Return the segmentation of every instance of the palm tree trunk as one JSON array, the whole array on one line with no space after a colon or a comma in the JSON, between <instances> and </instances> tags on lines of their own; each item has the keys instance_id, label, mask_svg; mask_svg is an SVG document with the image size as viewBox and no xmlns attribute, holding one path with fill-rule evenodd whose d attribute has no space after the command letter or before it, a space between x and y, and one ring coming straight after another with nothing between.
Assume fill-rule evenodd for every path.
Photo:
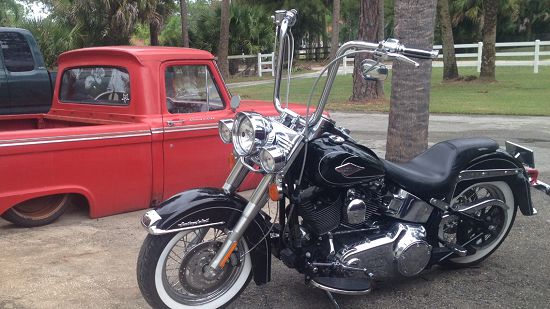
<instances>
[{"instance_id":1,"label":"palm tree trunk","mask_svg":"<svg viewBox=\"0 0 550 309\"><path fill-rule=\"evenodd\" d=\"M459 77L456 59L455 55L454 42L451 20L449 9L449 5L448 0L439 0L437 6L438 14L440 23L441 31L444 69L443 70L443 81L454 80Z\"/></svg>"},{"instance_id":2,"label":"palm tree trunk","mask_svg":"<svg viewBox=\"0 0 550 309\"><path fill-rule=\"evenodd\" d=\"M483 16L482 39L483 43L480 79L484 81L495 81L495 66L496 50L495 46L496 42L497 13L498 9L498 0L483 0Z\"/></svg>"},{"instance_id":3,"label":"palm tree trunk","mask_svg":"<svg viewBox=\"0 0 550 309\"><path fill-rule=\"evenodd\" d=\"M158 46L159 44L159 23L156 21L152 21L149 23L150 29L150 45L153 46Z\"/></svg>"},{"instance_id":4,"label":"palm tree trunk","mask_svg":"<svg viewBox=\"0 0 550 309\"><path fill-rule=\"evenodd\" d=\"M229 34L229 22L230 24L229 16L230 0L222 0L221 7L221 15L220 38L218 50L218 64L221 72L224 78L229 77L228 58Z\"/></svg>"},{"instance_id":5,"label":"palm tree trunk","mask_svg":"<svg viewBox=\"0 0 550 309\"><path fill-rule=\"evenodd\" d=\"M378 1L379 6L378 9L378 24L380 25L378 28L378 41L386 40L385 33L384 8L385 2L385 1L381 0L382 1ZM377 93L380 95L378 96L384 98L384 81L377 81Z\"/></svg>"},{"instance_id":6,"label":"palm tree trunk","mask_svg":"<svg viewBox=\"0 0 550 309\"><path fill-rule=\"evenodd\" d=\"M380 29L384 25L380 24L379 13L379 2L384 0L362 0L360 7L360 24L358 36L360 40L371 42L377 42L383 39L379 37L381 32ZM378 87L378 81L365 81L362 77L360 70L360 65L363 60L371 57L364 54L356 54L354 62L353 85L353 92L350 101L361 102L382 98L384 96L383 89L384 88Z\"/></svg>"},{"instance_id":7,"label":"palm tree trunk","mask_svg":"<svg viewBox=\"0 0 550 309\"><path fill-rule=\"evenodd\" d=\"M333 3L332 29L331 42L330 59L334 59L335 56L339 46L339 29L340 7L340 0L334 0Z\"/></svg>"},{"instance_id":8,"label":"palm tree trunk","mask_svg":"<svg viewBox=\"0 0 550 309\"><path fill-rule=\"evenodd\" d=\"M181 20L182 36L183 46L185 47L189 47L189 42L188 21L188 15L187 0L180 0L180 10Z\"/></svg>"},{"instance_id":9,"label":"palm tree trunk","mask_svg":"<svg viewBox=\"0 0 550 309\"><path fill-rule=\"evenodd\" d=\"M417 68L407 63L395 61L393 66L392 85L386 152L386 159L391 161L404 162L413 158L427 148L430 88L432 67L431 60L414 59L421 65ZM396 0L394 9L395 17L395 35L406 46L424 49L431 49L433 43L436 6L437 0Z\"/></svg>"}]
</instances>

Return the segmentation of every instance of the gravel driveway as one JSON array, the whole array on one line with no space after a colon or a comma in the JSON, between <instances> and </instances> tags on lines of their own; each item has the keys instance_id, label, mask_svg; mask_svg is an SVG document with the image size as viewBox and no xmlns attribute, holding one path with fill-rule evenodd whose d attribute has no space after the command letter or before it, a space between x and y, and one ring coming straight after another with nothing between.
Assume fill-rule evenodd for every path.
<instances>
[{"instance_id":1,"label":"gravel driveway","mask_svg":"<svg viewBox=\"0 0 550 309\"><path fill-rule=\"evenodd\" d=\"M41 228L25 229L17 228L0 218L0 308L148 308L137 287L135 272L136 257L146 232L139 226L140 211L97 219L89 219L85 209L72 209L55 223ZM535 190L531 195L539 214L533 217L525 217L519 214L510 235L496 253L478 267L458 270L444 270L437 267L424 272L420 277L378 284L373 293L366 296L335 296L343 308L441 308L445 307L460 308L550 308L550 241L546 234L550 229L550 198ZM446 116L430 116L430 143L446 139L471 136L485 136L493 138L501 144L507 139L523 144L535 150L535 157L543 179L550 181L550 117ZM260 287L251 284L232 307L237 308L329 308L329 304L323 292L303 285L303 276L274 260L272 282ZM351 130L354 137L372 148L381 156L384 152L388 115L332 113L332 117Z\"/></svg>"}]
</instances>

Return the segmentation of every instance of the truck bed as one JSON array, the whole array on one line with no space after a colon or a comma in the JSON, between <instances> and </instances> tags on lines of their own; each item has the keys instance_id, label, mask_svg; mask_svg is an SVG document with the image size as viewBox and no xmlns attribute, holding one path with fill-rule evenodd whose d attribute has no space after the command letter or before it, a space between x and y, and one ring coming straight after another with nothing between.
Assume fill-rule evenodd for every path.
<instances>
[{"instance_id":1,"label":"truck bed","mask_svg":"<svg viewBox=\"0 0 550 309\"><path fill-rule=\"evenodd\" d=\"M31 114L29 115L18 115L0 116L0 132L25 130L46 129L61 128L74 127L89 126L105 124L112 124L113 122L102 121L97 119L59 116L55 115L41 114ZM117 123L123 123L122 121Z\"/></svg>"}]
</instances>

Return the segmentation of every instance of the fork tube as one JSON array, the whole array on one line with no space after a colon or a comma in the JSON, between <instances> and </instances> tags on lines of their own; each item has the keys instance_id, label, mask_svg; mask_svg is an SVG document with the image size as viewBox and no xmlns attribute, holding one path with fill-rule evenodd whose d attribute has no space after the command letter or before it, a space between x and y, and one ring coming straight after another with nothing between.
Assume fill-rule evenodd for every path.
<instances>
[{"instance_id":1,"label":"fork tube","mask_svg":"<svg viewBox=\"0 0 550 309\"><path fill-rule=\"evenodd\" d=\"M222 188L223 188L224 192L228 194L233 194L239 187L242 183L249 172L249 169L245 167L241 160L236 160L236 164L231 171Z\"/></svg>"},{"instance_id":2,"label":"fork tube","mask_svg":"<svg viewBox=\"0 0 550 309\"><path fill-rule=\"evenodd\" d=\"M223 268L228 256L230 255L235 245L243 235L246 229L256 216L267 201L268 197L267 193L269 186L274 179L275 175L273 174L266 174L262 179L256 189L253 193L239 220L232 230L228 234L226 239L210 263L210 267L215 273L215 270Z\"/></svg>"}]
</instances>

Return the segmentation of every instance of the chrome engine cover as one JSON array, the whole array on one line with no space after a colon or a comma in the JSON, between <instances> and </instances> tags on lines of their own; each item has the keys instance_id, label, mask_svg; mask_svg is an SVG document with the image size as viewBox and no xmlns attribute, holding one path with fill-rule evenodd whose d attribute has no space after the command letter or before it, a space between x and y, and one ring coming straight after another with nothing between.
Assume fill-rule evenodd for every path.
<instances>
[{"instance_id":1,"label":"chrome engine cover","mask_svg":"<svg viewBox=\"0 0 550 309\"><path fill-rule=\"evenodd\" d=\"M376 278L389 277L395 277L396 275L409 276L413 276L419 274L427 265L430 259L431 255L432 246L427 243L426 238L426 230L422 225L401 223L395 223L386 234L378 237L369 239L342 250L336 256L344 265L368 269L368 272L373 273Z\"/></svg>"}]
</instances>

